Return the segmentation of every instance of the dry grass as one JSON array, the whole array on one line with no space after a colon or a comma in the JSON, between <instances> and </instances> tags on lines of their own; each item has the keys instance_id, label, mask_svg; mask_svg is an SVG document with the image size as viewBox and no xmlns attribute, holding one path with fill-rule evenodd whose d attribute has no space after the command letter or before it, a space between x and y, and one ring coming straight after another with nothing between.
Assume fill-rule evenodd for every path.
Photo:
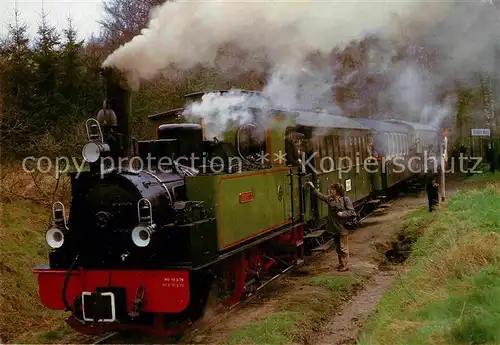
<instances>
[{"instance_id":1,"label":"dry grass","mask_svg":"<svg viewBox=\"0 0 500 345\"><path fill-rule=\"evenodd\" d=\"M1 175L1 188L0 251L2 255L0 259L0 280L1 284L0 301L0 335L1 341L18 342L24 335L59 326L62 320L62 313L48 311L42 305L38 297L36 276L30 271L35 266L46 263L48 258L48 249L45 244L44 235L50 221L50 204L53 199L68 201L67 180L60 179L58 184L56 178L43 174L30 175L22 170L20 164L3 164ZM44 338L43 334L37 341L48 342L50 338Z\"/></svg>"},{"instance_id":2,"label":"dry grass","mask_svg":"<svg viewBox=\"0 0 500 345\"><path fill-rule=\"evenodd\" d=\"M456 344L460 343L481 344L500 342L500 332L498 326L500 319L500 245L500 188L498 183L488 183L486 188L459 193L449 200L448 207L442 210L439 217L419 230L423 235L414 246L414 252L407 264L411 267L410 272L396 283L379 304L377 313L371 319L360 342L362 344L409 344Z\"/></svg>"},{"instance_id":3,"label":"dry grass","mask_svg":"<svg viewBox=\"0 0 500 345\"><path fill-rule=\"evenodd\" d=\"M1 203L7 203L22 200L28 200L38 204L46 205L50 205L55 201L61 201L65 204L69 202L70 196L70 179L64 175L58 176L54 167L53 167L45 173L37 170L36 165L32 167L33 162L28 162L26 165L29 170L35 168L33 172L28 172L23 169L22 162L1 162L0 179L0 187ZM43 165L41 169L47 169Z\"/></svg>"}]
</instances>

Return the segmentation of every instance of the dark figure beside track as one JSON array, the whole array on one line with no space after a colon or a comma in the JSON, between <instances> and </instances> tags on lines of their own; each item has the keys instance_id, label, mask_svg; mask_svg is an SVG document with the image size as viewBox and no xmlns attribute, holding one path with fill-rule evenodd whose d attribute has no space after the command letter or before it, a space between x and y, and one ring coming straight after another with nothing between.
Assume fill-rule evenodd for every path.
<instances>
[{"instance_id":1,"label":"dark figure beside track","mask_svg":"<svg viewBox=\"0 0 500 345\"><path fill-rule=\"evenodd\" d=\"M432 212L439 203L439 184L437 181L436 175L432 174L428 177L426 188L428 198L429 212Z\"/></svg>"},{"instance_id":2,"label":"dark figure beside track","mask_svg":"<svg viewBox=\"0 0 500 345\"><path fill-rule=\"evenodd\" d=\"M326 195L317 190L312 182L305 184L309 186L313 189L313 193L320 199L328 204L328 231L332 232L335 236L336 250L338 255L339 263L337 270L343 272L348 270L348 261L349 257L348 242L348 231L345 226L346 221L356 216L356 212L350 199L345 196L343 185L337 183L332 185L332 195Z\"/></svg>"}]
</instances>

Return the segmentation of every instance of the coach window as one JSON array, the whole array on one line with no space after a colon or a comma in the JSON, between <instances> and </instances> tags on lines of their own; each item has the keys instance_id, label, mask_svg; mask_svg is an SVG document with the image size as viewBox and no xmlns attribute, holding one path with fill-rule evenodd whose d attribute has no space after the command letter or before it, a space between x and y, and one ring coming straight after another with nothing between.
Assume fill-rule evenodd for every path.
<instances>
[{"instance_id":1,"label":"coach window","mask_svg":"<svg viewBox=\"0 0 500 345\"><path fill-rule=\"evenodd\" d=\"M340 141L339 140L339 136L333 136L333 144L334 148L333 155L334 155L335 167L337 167L339 161L340 153L340 149L339 145Z\"/></svg>"},{"instance_id":2,"label":"coach window","mask_svg":"<svg viewBox=\"0 0 500 345\"><path fill-rule=\"evenodd\" d=\"M385 141L384 139L383 155L385 156L389 156L389 151L388 138L388 134L386 133L384 133L384 137Z\"/></svg>"},{"instance_id":3,"label":"coach window","mask_svg":"<svg viewBox=\"0 0 500 345\"><path fill-rule=\"evenodd\" d=\"M344 136L344 138L342 140L344 148L344 158L345 158L342 165L344 167L348 166L347 165L347 163L346 163L349 156L349 148L348 137Z\"/></svg>"},{"instance_id":4,"label":"coach window","mask_svg":"<svg viewBox=\"0 0 500 345\"><path fill-rule=\"evenodd\" d=\"M405 151L404 138L404 134L400 134L401 150L401 155L404 156L405 156Z\"/></svg>"},{"instance_id":5,"label":"coach window","mask_svg":"<svg viewBox=\"0 0 500 345\"><path fill-rule=\"evenodd\" d=\"M320 138L316 138L316 146L317 158L315 162L315 167L319 172L321 159L323 157L324 151L322 147L321 139Z\"/></svg>"},{"instance_id":6,"label":"coach window","mask_svg":"<svg viewBox=\"0 0 500 345\"><path fill-rule=\"evenodd\" d=\"M359 137L355 136L357 137L352 138L354 139L354 153L353 162L355 166L357 162L357 159L356 161L359 151Z\"/></svg>"},{"instance_id":7,"label":"coach window","mask_svg":"<svg viewBox=\"0 0 500 345\"><path fill-rule=\"evenodd\" d=\"M357 135L355 138L354 136L354 148L355 146L354 153L354 162L353 160L354 165L357 165L357 158L360 151L359 149L360 145L360 139Z\"/></svg>"},{"instance_id":8,"label":"coach window","mask_svg":"<svg viewBox=\"0 0 500 345\"><path fill-rule=\"evenodd\" d=\"M345 153L344 158L345 158L342 165L344 168L348 166L348 162L350 155L350 148L349 137L345 136L343 140L344 141Z\"/></svg>"},{"instance_id":9,"label":"coach window","mask_svg":"<svg viewBox=\"0 0 500 345\"><path fill-rule=\"evenodd\" d=\"M356 152L355 145L355 140L356 138L351 136L349 141L350 155L350 166L353 166L355 163L355 150Z\"/></svg>"},{"instance_id":10,"label":"coach window","mask_svg":"<svg viewBox=\"0 0 500 345\"><path fill-rule=\"evenodd\" d=\"M344 150L345 148L344 155L347 159L350 155L349 136L345 136L343 139L344 145Z\"/></svg>"},{"instance_id":11,"label":"coach window","mask_svg":"<svg viewBox=\"0 0 500 345\"><path fill-rule=\"evenodd\" d=\"M395 139L396 153L395 151L396 155L396 156L400 156L401 154L400 140L399 139L400 135L399 133L395 133Z\"/></svg>"},{"instance_id":12,"label":"coach window","mask_svg":"<svg viewBox=\"0 0 500 345\"><path fill-rule=\"evenodd\" d=\"M352 165L354 166L356 165L356 161L357 145L357 138L358 137L354 136L352 138Z\"/></svg>"},{"instance_id":13,"label":"coach window","mask_svg":"<svg viewBox=\"0 0 500 345\"><path fill-rule=\"evenodd\" d=\"M365 138L363 135L359 137L360 143L360 152L359 150L360 156L359 154L361 164L364 160L366 148L365 143Z\"/></svg>"},{"instance_id":14,"label":"coach window","mask_svg":"<svg viewBox=\"0 0 500 345\"><path fill-rule=\"evenodd\" d=\"M400 134L399 136L401 151L401 156L404 156L405 154L404 141L403 136L404 138L404 134Z\"/></svg>"},{"instance_id":15,"label":"coach window","mask_svg":"<svg viewBox=\"0 0 500 345\"><path fill-rule=\"evenodd\" d=\"M401 134L399 133L396 134L397 150L397 155L400 156L402 155L402 151L401 138Z\"/></svg>"},{"instance_id":16,"label":"coach window","mask_svg":"<svg viewBox=\"0 0 500 345\"><path fill-rule=\"evenodd\" d=\"M387 155L389 158L392 154L392 149L391 134L389 133L387 133Z\"/></svg>"},{"instance_id":17,"label":"coach window","mask_svg":"<svg viewBox=\"0 0 500 345\"><path fill-rule=\"evenodd\" d=\"M392 134L393 146L393 153L394 157L397 157L399 153L398 136L397 132Z\"/></svg>"},{"instance_id":18,"label":"coach window","mask_svg":"<svg viewBox=\"0 0 500 345\"><path fill-rule=\"evenodd\" d=\"M392 157L396 157L398 150L398 148L396 144L396 133L391 133L392 150Z\"/></svg>"},{"instance_id":19,"label":"coach window","mask_svg":"<svg viewBox=\"0 0 500 345\"><path fill-rule=\"evenodd\" d=\"M401 140L399 140L400 133L396 133L394 136L395 141L396 145L396 155L397 157L401 156Z\"/></svg>"},{"instance_id":20,"label":"coach window","mask_svg":"<svg viewBox=\"0 0 500 345\"><path fill-rule=\"evenodd\" d=\"M330 156L331 158L330 163L331 167L330 167L332 170L335 169L336 165L335 161L336 151L336 146L335 137L331 135L328 138L328 140L330 148Z\"/></svg>"},{"instance_id":21,"label":"coach window","mask_svg":"<svg viewBox=\"0 0 500 345\"><path fill-rule=\"evenodd\" d=\"M355 144L355 140L356 138L352 136L352 133L349 139L350 155L350 160L351 166L355 164L355 150L356 152Z\"/></svg>"},{"instance_id":22,"label":"coach window","mask_svg":"<svg viewBox=\"0 0 500 345\"><path fill-rule=\"evenodd\" d=\"M366 136L362 136L361 139L362 140L361 149L360 154L361 152L361 161L364 162L367 157L366 142Z\"/></svg>"},{"instance_id":23,"label":"coach window","mask_svg":"<svg viewBox=\"0 0 500 345\"><path fill-rule=\"evenodd\" d=\"M330 149L328 143L328 136L324 136L322 142L323 150L323 154L321 157L323 162L322 165L320 163L320 170L321 168L325 169L325 172L329 170L330 169L329 158L327 157L330 157Z\"/></svg>"},{"instance_id":24,"label":"coach window","mask_svg":"<svg viewBox=\"0 0 500 345\"><path fill-rule=\"evenodd\" d=\"M386 134L387 140L387 155L389 158L392 154L392 146L390 133L388 133Z\"/></svg>"},{"instance_id":25,"label":"coach window","mask_svg":"<svg viewBox=\"0 0 500 345\"><path fill-rule=\"evenodd\" d=\"M390 133L389 137L390 137L391 148L390 152L391 150L391 156L394 157L395 155L396 148L395 143L395 138L394 133Z\"/></svg>"},{"instance_id":26,"label":"coach window","mask_svg":"<svg viewBox=\"0 0 500 345\"><path fill-rule=\"evenodd\" d=\"M343 136L342 136L340 137L339 138L339 163L342 162L342 166L343 165L345 154L346 156L345 149L345 141ZM340 168L340 163L339 166Z\"/></svg>"},{"instance_id":27,"label":"coach window","mask_svg":"<svg viewBox=\"0 0 500 345\"><path fill-rule=\"evenodd\" d=\"M241 126L237 132L237 148L238 152L242 158L247 158L252 156L257 159L259 155L266 153L266 132L264 127L259 124L254 122L250 122Z\"/></svg>"},{"instance_id":28,"label":"coach window","mask_svg":"<svg viewBox=\"0 0 500 345\"><path fill-rule=\"evenodd\" d=\"M327 157L329 157L331 153L331 149L330 151L328 136L326 136L324 137L323 138L324 156Z\"/></svg>"}]
</instances>

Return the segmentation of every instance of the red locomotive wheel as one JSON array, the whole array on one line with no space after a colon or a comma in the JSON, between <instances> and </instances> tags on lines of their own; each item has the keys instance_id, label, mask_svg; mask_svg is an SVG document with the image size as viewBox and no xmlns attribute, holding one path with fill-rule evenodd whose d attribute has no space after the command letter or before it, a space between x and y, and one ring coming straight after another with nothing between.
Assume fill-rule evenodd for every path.
<instances>
[{"instance_id":1,"label":"red locomotive wheel","mask_svg":"<svg viewBox=\"0 0 500 345\"><path fill-rule=\"evenodd\" d=\"M240 260L230 264L225 274L225 287L226 291L230 296L224 299L224 303L229 306L231 306L239 302L245 293L245 286L247 275L247 271L249 267L248 262L244 256L245 255L241 255Z\"/></svg>"}]
</instances>

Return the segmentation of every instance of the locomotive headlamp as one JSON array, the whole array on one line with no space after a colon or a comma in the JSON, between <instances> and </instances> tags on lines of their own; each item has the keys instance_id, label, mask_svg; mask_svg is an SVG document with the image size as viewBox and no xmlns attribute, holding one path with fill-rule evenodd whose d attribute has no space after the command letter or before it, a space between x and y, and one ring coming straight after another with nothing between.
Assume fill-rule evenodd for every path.
<instances>
[{"instance_id":1,"label":"locomotive headlamp","mask_svg":"<svg viewBox=\"0 0 500 345\"><path fill-rule=\"evenodd\" d=\"M56 227L51 227L46 233L46 240L49 246L54 249L60 248L64 243L64 234L62 230Z\"/></svg>"},{"instance_id":2,"label":"locomotive headlamp","mask_svg":"<svg viewBox=\"0 0 500 345\"><path fill-rule=\"evenodd\" d=\"M91 118L87 120L86 124L87 138L89 141L82 149L82 155L84 160L89 163L96 163L103 153L111 151L109 145L104 142L104 139L100 124L96 119Z\"/></svg>"},{"instance_id":3,"label":"locomotive headlamp","mask_svg":"<svg viewBox=\"0 0 500 345\"><path fill-rule=\"evenodd\" d=\"M53 204L52 209L53 225L46 233L46 241L51 248L54 249L60 248L64 243L64 235L68 230L66 223L65 209L63 204L58 201Z\"/></svg>"},{"instance_id":4,"label":"locomotive headlamp","mask_svg":"<svg viewBox=\"0 0 500 345\"><path fill-rule=\"evenodd\" d=\"M148 246L151 241L151 238L155 230L156 226L154 224L152 225L139 225L134 228L131 235L132 240L136 246L140 247L144 247Z\"/></svg>"},{"instance_id":5,"label":"locomotive headlamp","mask_svg":"<svg viewBox=\"0 0 500 345\"><path fill-rule=\"evenodd\" d=\"M144 198L139 200L137 204L139 225L134 228L131 234L132 240L136 246L140 247L144 247L148 246L151 240L152 234L156 231L156 226L153 222L152 211L152 207L151 203L148 199Z\"/></svg>"},{"instance_id":6,"label":"locomotive headlamp","mask_svg":"<svg viewBox=\"0 0 500 345\"><path fill-rule=\"evenodd\" d=\"M103 153L111 151L110 150L110 146L104 143L94 142L90 142L85 145L82 150L82 155L84 160L89 163L93 163L97 162Z\"/></svg>"}]
</instances>

